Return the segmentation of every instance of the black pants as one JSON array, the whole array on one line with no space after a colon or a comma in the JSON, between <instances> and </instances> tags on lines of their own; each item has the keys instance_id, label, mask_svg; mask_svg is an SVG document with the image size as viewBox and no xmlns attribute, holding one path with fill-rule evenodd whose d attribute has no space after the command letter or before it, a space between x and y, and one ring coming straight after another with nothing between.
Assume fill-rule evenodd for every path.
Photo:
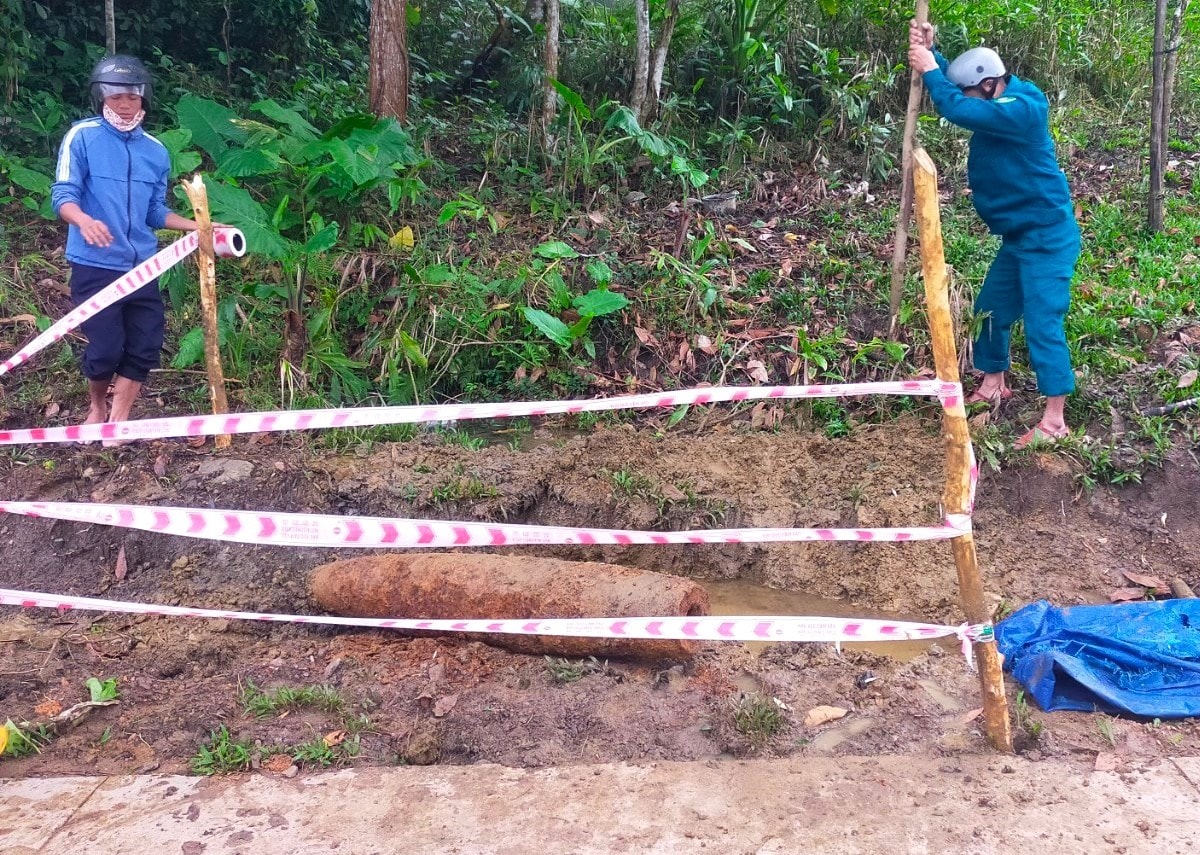
<instances>
[{"instance_id":1,"label":"black pants","mask_svg":"<svg viewBox=\"0 0 1200 855\"><path fill-rule=\"evenodd\" d=\"M92 381L108 381L114 374L138 382L145 382L151 369L159 367L165 331L165 310L158 287L158 280L154 280L108 307L83 323L81 329L88 340L80 361L83 375ZM78 306L121 277L124 272L72 263L70 286L72 302Z\"/></svg>"}]
</instances>

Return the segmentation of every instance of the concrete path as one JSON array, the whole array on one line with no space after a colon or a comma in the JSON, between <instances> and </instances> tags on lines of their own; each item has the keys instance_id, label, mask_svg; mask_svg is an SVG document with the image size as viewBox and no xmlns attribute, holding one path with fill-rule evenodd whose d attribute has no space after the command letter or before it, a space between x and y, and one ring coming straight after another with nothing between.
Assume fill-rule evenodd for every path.
<instances>
[{"instance_id":1,"label":"concrete path","mask_svg":"<svg viewBox=\"0 0 1200 855\"><path fill-rule=\"evenodd\" d=\"M169 776L61 778L0 781L0 852L10 855L53 853L188 855L267 855L431 853L762 853L1022 853L1026 855L1084 853L1200 853L1200 758L1157 760L1119 772L1089 771L1077 764L992 757L798 758L768 761L579 766L525 770L497 766L382 768L304 774L292 781L260 775L220 779Z\"/></svg>"}]
</instances>

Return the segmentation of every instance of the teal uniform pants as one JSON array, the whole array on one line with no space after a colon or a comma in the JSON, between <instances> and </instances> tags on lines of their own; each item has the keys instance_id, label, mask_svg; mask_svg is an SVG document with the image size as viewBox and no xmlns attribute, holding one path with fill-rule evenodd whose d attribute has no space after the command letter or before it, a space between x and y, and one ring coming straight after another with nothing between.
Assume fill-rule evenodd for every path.
<instances>
[{"instance_id":1,"label":"teal uniform pants","mask_svg":"<svg viewBox=\"0 0 1200 855\"><path fill-rule=\"evenodd\" d=\"M1035 372L1040 393L1048 397L1070 394L1076 386L1063 324L1070 304L1070 287L1081 245L1078 225L1072 219L1053 226L1034 228L1016 235L1006 235L975 302L976 315L985 315L980 332L974 343L974 367L986 373L1006 371L1010 366L1010 335L1013 324L1023 317L1030 361Z\"/></svg>"}]
</instances>

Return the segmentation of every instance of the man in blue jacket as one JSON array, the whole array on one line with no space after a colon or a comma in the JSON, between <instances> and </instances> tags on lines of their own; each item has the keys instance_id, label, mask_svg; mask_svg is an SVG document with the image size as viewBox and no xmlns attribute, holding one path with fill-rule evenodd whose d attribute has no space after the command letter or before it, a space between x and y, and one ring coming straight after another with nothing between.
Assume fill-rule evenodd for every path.
<instances>
[{"instance_id":1,"label":"man in blue jacket","mask_svg":"<svg viewBox=\"0 0 1200 855\"><path fill-rule=\"evenodd\" d=\"M997 402L1012 395L1004 378L1010 364L1009 347L1011 326L1024 315L1026 340L1039 391L1047 398L1044 413L1038 424L1017 441L1018 449L1036 439L1063 438L1069 433L1064 414L1065 399L1074 389L1074 377L1064 327L1074 270L1080 251L1080 235L1066 178L1059 166L1049 131L1047 98L1036 86L1009 73L997 53L984 47L970 49L951 63L934 51L932 26L910 24L909 63L923 76L924 84L940 114L951 123L973 132L969 143L968 178L976 211L1002 243L975 302L976 313L984 318L974 346L974 364L985 376L968 402Z\"/></svg>"},{"instance_id":2,"label":"man in blue jacket","mask_svg":"<svg viewBox=\"0 0 1200 855\"><path fill-rule=\"evenodd\" d=\"M95 67L89 80L93 108L99 115L73 124L61 143L51 201L58 215L69 224L66 255L71 264L70 288L73 302L78 306L158 251L156 229L196 230L196 223L170 211L165 203L170 161L165 147L141 128L146 109L152 105L152 81L144 65L133 57L115 56L102 59ZM159 366L166 316L156 280L94 315L81 326L88 340L80 365L88 381L89 407L85 424L127 420L150 370ZM108 411L107 392L112 382L112 409Z\"/></svg>"}]
</instances>

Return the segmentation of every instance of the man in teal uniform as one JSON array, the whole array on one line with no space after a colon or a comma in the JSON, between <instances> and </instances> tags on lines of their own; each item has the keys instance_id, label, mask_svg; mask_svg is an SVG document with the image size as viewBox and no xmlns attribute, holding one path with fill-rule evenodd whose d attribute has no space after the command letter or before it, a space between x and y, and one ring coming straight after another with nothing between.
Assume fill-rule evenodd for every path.
<instances>
[{"instance_id":1,"label":"man in teal uniform","mask_svg":"<svg viewBox=\"0 0 1200 855\"><path fill-rule=\"evenodd\" d=\"M1064 414L1065 399L1074 389L1074 378L1064 328L1074 270L1080 251L1080 238L1066 177L1059 167L1048 125L1048 100L1036 86L1009 73L997 53L983 46L969 50L950 63L934 50L931 25L910 24L909 63L923 76L924 84L940 114L951 123L973 132L969 143L968 178L976 211L1002 244L974 303L984 322L974 345L974 364L985 376L968 402L996 402L1011 395L1004 376L1010 365L1010 327L1023 316L1031 363L1046 404L1042 418L1016 445L1022 447L1035 439L1063 438L1069 433Z\"/></svg>"}]
</instances>

